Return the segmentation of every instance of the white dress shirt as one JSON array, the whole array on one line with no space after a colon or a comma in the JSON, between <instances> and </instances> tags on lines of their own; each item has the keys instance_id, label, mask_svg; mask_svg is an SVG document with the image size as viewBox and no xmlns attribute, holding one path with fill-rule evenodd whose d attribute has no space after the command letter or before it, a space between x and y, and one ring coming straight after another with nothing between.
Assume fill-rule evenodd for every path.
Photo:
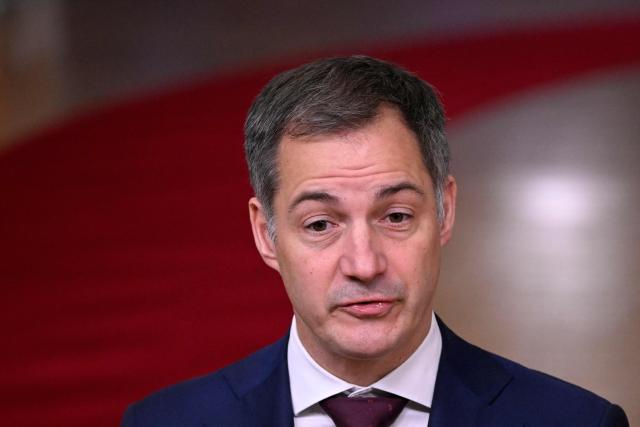
<instances>
[{"instance_id":1,"label":"white dress shirt","mask_svg":"<svg viewBox=\"0 0 640 427\"><path fill-rule=\"evenodd\" d=\"M431 406L442 345L442 340L435 316L432 312L431 325L427 336L411 356L401 365L381 379L368 387L360 387L341 380L318 365L305 349L298 335L295 315L292 323L288 346L288 366L295 427L333 427L334 423L319 405L320 401L336 394L346 392L350 396L367 396L373 391L378 390L394 394L408 399L408 402L392 426L426 426L429 419L429 410Z\"/></svg>"}]
</instances>

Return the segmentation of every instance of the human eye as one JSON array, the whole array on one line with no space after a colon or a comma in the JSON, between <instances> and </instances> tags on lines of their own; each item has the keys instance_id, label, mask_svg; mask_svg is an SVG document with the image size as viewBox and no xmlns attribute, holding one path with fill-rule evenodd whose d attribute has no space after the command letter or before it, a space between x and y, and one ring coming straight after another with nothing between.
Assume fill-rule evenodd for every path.
<instances>
[{"instance_id":1,"label":"human eye","mask_svg":"<svg viewBox=\"0 0 640 427\"><path fill-rule=\"evenodd\" d=\"M395 210L386 214L384 218L383 217L383 222L392 227L402 229L408 226L413 218L413 216L411 213L404 211L399 211Z\"/></svg>"},{"instance_id":2,"label":"human eye","mask_svg":"<svg viewBox=\"0 0 640 427\"><path fill-rule=\"evenodd\" d=\"M398 224L406 221L410 219L411 216L409 214L402 212L393 212L389 214L388 214L387 218L390 223Z\"/></svg>"},{"instance_id":3,"label":"human eye","mask_svg":"<svg viewBox=\"0 0 640 427\"><path fill-rule=\"evenodd\" d=\"M314 234L322 234L326 233L331 230L334 225L329 220L325 219L312 219L308 221L303 224L304 229Z\"/></svg>"}]
</instances>

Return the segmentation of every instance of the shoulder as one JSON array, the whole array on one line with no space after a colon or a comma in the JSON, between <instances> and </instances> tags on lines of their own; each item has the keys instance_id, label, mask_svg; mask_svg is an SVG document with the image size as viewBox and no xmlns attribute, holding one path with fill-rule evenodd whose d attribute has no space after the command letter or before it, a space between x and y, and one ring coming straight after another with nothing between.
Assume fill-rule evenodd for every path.
<instances>
[{"instance_id":1,"label":"shoulder","mask_svg":"<svg viewBox=\"0 0 640 427\"><path fill-rule=\"evenodd\" d=\"M542 372L528 368L520 364L496 355L490 355L511 375L512 379L501 396L500 406L505 407L521 408L544 421L544 425L578 425L627 426L628 422L622 409L592 392L583 388Z\"/></svg>"},{"instance_id":2,"label":"shoulder","mask_svg":"<svg viewBox=\"0 0 640 427\"><path fill-rule=\"evenodd\" d=\"M621 408L585 389L552 376L530 368L487 351L465 341L456 335L440 321L439 325L441 329L443 340L443 350L441 362L447 365L448 372L456 376L465 387L481 398L486 405L485 415L493 422L487 425L499 425L504 419L515 420L549 426L628 426L626 418Z\"/></svg>"},{"instance_id":3,"label":"shoulder","mask_svg":"<svg viewBox=\"0 0 640 427\"><path fill-rule=\"evenodd\" d=\"M283 360L283 351L286 355L286 337L269 346L265 347L245 358L213 373L178 383L158 391L129 406L122 420L122 427L171 426L196 426L209 425L212 419L226 424L222 421L229 417L234 423L241 422L245 410L242 399L246 393L265 381Z\"/></svg>"}]
</instances>

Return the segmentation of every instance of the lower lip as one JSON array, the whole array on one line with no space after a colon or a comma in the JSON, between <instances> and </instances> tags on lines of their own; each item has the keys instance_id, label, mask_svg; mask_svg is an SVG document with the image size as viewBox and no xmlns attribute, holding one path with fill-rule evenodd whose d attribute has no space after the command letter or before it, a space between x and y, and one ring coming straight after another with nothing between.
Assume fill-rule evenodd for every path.
<instances>
[{"instance_id":1,"label":"lower lip","mask_svg":"<svg viewBox=\"0 0 640 427\"><path fill-rule=\"evenodd\" d=\"M360 318L371 318L382 317L386 315L390 311L393 306L393 302L371 302L373 303L359 304L355 304L343 306L340 307L340 310L345 312L355 317Z\"/></svg>"}]
</instances>

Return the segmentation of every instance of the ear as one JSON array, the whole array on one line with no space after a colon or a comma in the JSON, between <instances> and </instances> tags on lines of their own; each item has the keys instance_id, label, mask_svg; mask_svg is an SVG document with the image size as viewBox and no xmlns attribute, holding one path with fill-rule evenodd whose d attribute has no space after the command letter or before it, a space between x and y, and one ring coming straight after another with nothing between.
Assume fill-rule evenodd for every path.
<instances>
[{"instance_id":1,"label":"ear","mask_svg":"<svg viewBox=\"0 0 640 427\"><path fill-rule=\"evenodd\" d=\"M249 201L249 211L252 230L256 247L264 262L273 269L280 271L275 248L275 244L269 235L268 231L266 215L263 207L256 197L252 197Z\"/></svg>"},{"instance_id":2,"label":"ear","mask_svg":"<svg viewBox=\"0 0 640 427\"><path fill-rule=\"evenodd\" d=\"M443 198L444 216L441 227L440 234L440 238L441 246L446 245L451 238L455 219L455 213L457 190L457 185L454 177L450 175L447 178L443 191Z\"/></svg>"}]
</instances>

